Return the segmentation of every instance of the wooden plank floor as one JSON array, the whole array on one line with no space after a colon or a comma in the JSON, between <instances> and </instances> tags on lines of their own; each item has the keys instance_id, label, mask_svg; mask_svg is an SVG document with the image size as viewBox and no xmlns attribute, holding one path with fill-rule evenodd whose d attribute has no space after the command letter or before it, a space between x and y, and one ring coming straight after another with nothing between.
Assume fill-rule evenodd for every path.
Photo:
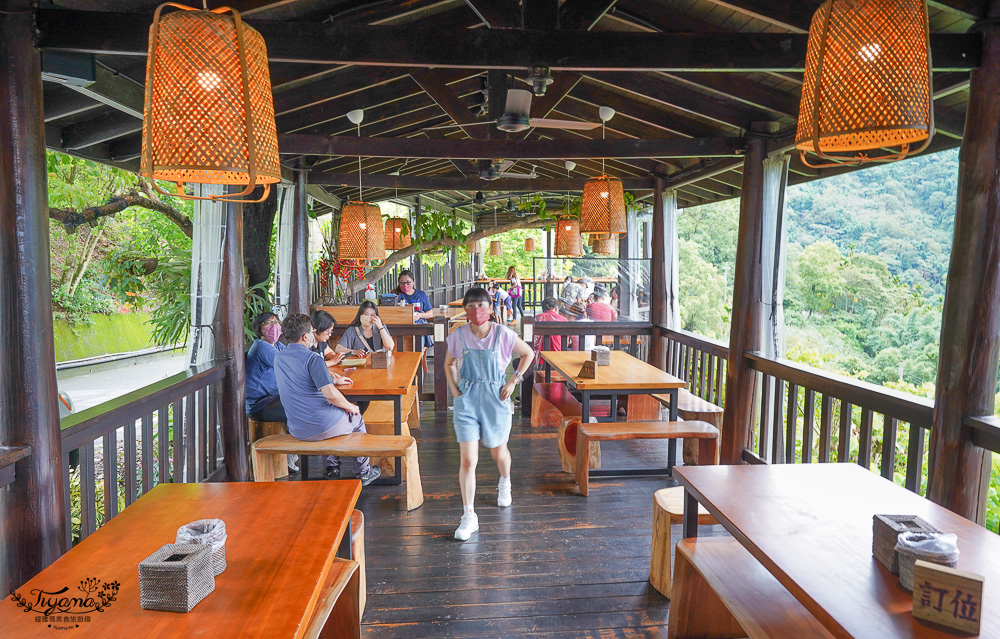
<instances>
[{"instance_id":1,"label":"wooden plank floor","mask_svg":"<svg viewBox=\"0 0 1000 639\"><path fill-rule=\"evenodd\" d=\"M513 506L500 510L496 504L497 468L483 448L477 474L476 510L481 529L465 544L452 538L462 513L457 480L459 456L449 416L435 416L430 403L424 403L421 430L415 431L426 500L421 508L406 513L400 487L369 487L363 490L358 507L365 513L368 601L362 625L366 637L414 639L420 637L665 637L669 602L648 584L653 491L676 483L670 478L602 478L592 481L590 498L582 498L571 476L561 471L553 430L533 429L517 415L511 438ZM605 467L665 466L665 442L616 442L603 444ZM674 536L680 538L680 526L674 527Z\"/></svg>"}]
</instances>

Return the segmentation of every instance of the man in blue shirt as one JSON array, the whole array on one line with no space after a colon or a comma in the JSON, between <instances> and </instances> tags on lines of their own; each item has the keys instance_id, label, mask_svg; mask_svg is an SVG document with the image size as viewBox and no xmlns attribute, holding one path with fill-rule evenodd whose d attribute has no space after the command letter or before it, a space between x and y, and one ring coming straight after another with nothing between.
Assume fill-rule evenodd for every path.
<instances>
[{"instance_id":1,"label":"man in blue shirt","mask_svg":"<svg viewBox=\"0 0 1000 639\"><path fill-rule=\"evenodd\" d=\"M416 289L414 276L411 270L407 269L400 272L398 279L398 288L399 292L396 299L396 305L410 305L415 306L414 323L425 323L433 318L434 313L428 296L424 291ZM428 348L433 347L433 340L429 335L424 337L424 346Z\"/></svg>"},{"instance_id":2,"label":"man in blue shirt","mask_svg":"<svg viewBox=\"0 0 1000 639\"><path fill-rule=\"evenodd\" d=\"M310 349L316 340L309 316L302 314L289 314L282 323L282 332L288 343L287 347L274 356L274 370L281 401L286 413L288 430L292 436L305 441L318 441L352 433L365 433L366 428L358 406L350 402L336 389L335 382L322 357ZM368 457L360 457L355 460L354 472L366 487L381 475L379 466L370 466ZM339 459L332 456L327 458L326 477L339 477ZM343 383L349 378L338 378Z\"/></svg>"}]
</instances>

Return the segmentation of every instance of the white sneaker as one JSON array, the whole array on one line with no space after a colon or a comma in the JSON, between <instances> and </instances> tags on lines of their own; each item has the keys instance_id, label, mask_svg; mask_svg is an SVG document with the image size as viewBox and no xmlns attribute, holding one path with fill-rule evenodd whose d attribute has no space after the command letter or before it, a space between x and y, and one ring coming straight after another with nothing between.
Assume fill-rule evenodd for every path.
<instances>
[{"instance_id":1,"label":"white sneaker","mask_svg":"<svg viewBox=\"0 0 1000 639\"><path fill-rule=\"evenodd\" d=\"M499 507L504 508L508 507L512 504L511 484L509 481L505 483L501 480L498 486L498 494L497 503Z\"/></svg>"},{"instance_id":2,"label":"white sneaker","mask_svg":"<svg viewBox=\"0 0 1000 639\"><path fill-rule=\"evenodd\" d=\"M455 538L462 541L467 541L473 533L479 530L478 517L474 512L472 513L464 514L461 519L459 526L455 533Z\"/></svg>"}]
</instances>

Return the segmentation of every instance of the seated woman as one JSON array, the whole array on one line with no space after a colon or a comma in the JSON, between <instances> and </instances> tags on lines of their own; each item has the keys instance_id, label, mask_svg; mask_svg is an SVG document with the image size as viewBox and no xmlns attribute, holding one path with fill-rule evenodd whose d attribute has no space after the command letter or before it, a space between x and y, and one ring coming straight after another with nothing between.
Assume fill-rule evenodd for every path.
<instances>
[{"instance_id":1,"label":"seated woman","mask_svg":"<svg viewBox=\"0 0 1000 639\"><path fill-rule=\"evenodd\" d=\"M336 346L336 351L341 354L352 353L362 355L383 349L394 350L395 343L379 315L377 306L372 301L364 301L360 305L356 316Z\"/></svg>"},{"instance_id":2,"label":"seated woman","mask_svg":"<svg viewBox=\"0 0 1000 639\"><path fill-rule=\"evenodd\" d=\"M336 326L336 322L332 315L326 311L320 310L316 310L311 314L310 319L315 332L316 341L314 345L311 349L322 357L330 365L335 365L340 363L344 358L344 353L331 348L328 343L332 336L332 330Z\"/></svg>"},{"instance_id":3,"label":"seated woman","mask_svg":"<svg viewBox=\"0 0 1000 639\"><path fill-rule=\"evenodd\" d=\"M269 312L262 312L252 320L251 329L256 337L246 356L245 388L245 408L248 415L254 419L267 422L286 422L286 415L280 400L274 369L274 360L277 353L285 348L284 344L278 341L282 330L276 314Z\"/></svg>"},{"instance_id":4,"label":"seated woman","mask_svg":"<svg viewBox=\"0 0 1000 639\"><path fill-rule=\"evenodd\" d=\"M289 345L274 358L275 376L282 401L288 415L287 426L292 436L305 441L318 441L351 433L366 433L366 428L359 407L348 400L335 386L351 383L349 378L332 377L323 359L311 349L316 338L308 315L292 313L281 324ZM365 487L380 476L379 466L371 466L367 457L355 458L354 473ZM340 459L329 456L324 474L327 478L340 477Z\"/></svg>"}]
</instances>

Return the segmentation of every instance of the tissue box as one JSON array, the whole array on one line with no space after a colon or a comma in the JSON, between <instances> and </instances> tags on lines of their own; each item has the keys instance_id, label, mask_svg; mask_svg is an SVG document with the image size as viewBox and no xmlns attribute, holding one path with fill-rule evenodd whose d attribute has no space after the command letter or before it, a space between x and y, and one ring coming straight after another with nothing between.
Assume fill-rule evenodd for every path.
<instances>
[{"instance_id":1,"label":"tissue box","mask_svg":"<svg viewBox=\"0 0 1000 639\"><path fill-rule=\"evenodd\" d=\"M371 353L371 367L374 369L386 369L391 361L391 351L382 350Z\"/></svg>"},{"instance_id":2,"label":"tissue box","mask_svg":"<svg viewBox=\"0 0 1000 639\"><path fill-rule=\"evenodd\" d=\"M893 574L899 574L898 555L894 549L897 542L898 534L906 532L923 532L938 533L941 532L917 516L910 515L873 515L873 538L872 551L875 558Z\"/></svg>"},{"instance_id":3,"label":"tissue box","mask_svg":"<svg viewBox=\"0 0 1000 639\"><path fill-rule=\"evenodd\" d=\"M603 366L610 365L610 349L603 347L596 347L591 350L591 361L595 361L598 365Z\"/></svg>"},{"instance_id":4,"label":"tissue box","mask_svg":"<svg viewBox=\"0 0 1000 639\"><path fill-rule=\"evenodd\" d=\"M216 587L212 563L212 550L210 546L195 544L167 544L139 563L140 605L144 609L179 612L189 612Z\"/></svg>"}]
</instances>

